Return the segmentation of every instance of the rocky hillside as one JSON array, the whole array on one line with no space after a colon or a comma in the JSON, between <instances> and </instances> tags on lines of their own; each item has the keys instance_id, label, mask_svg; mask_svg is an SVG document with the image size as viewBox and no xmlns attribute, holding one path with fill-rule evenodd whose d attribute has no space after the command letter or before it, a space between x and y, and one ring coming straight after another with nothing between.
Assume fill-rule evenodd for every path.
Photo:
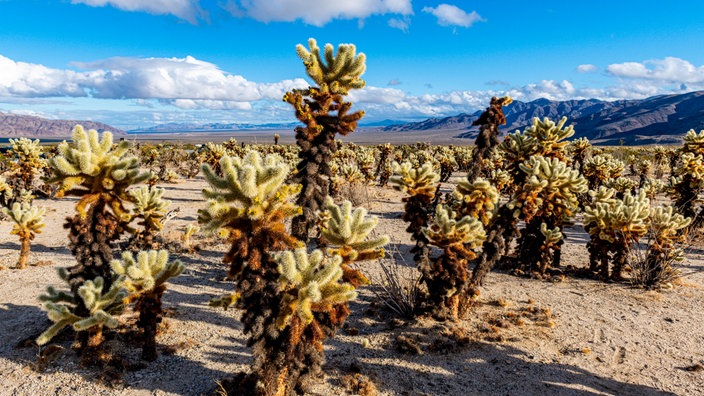
<instances>
[{"instance_id":1,"label":"rocky hillside","mask_svg":"<svg viewBox=\"0 0 704 396\"><path fill-rule=\"evenodd\" d=\"M100 132L105 131L110 131L116 135L125 135L124 131L99 122L70 120L54 120L33 116L17 115L4 113L0 113L0 137L6 137L15 138L19 137L36 138L60 138L69 137L73 128L76 124L81 124L87 129L95 129Z\"/></svg>"},{"instance_id":2,"label":"rocky hillside","mask_svg":"<svg viewBox=\"0 0 704 396\"><path fill-rule=\"evenodd\" d=\"M516 101L504 109L508 124L502 130L510 132L529 126L535 117L557 120L564 116L568 117L568 123L575 125L576 137L586 137L595 143L606 144L618 144L622 142L628 144L679 143L683 134L690 129L700 130L704 129L704 90L685 94L656 96L642 100L625 100L609 102L593 99L586 100L552 101L545 99L539 99L528 103ZM475 138L478 127L471 127L471 122L478 118L482 111L478 111L472 114L462 114L450 117L429 119L424 121L386 127L382 131L395 132L425 130L445 130L461 138Z\"/></svg>"}]
</instances>

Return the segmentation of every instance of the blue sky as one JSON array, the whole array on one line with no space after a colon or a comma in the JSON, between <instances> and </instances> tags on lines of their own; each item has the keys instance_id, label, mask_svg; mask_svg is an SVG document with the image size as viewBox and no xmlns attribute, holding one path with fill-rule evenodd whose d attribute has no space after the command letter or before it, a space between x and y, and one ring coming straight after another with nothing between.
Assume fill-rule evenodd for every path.
<instances>
[{"instance_id":1,"label":"blue sky","mask_svg":"<svg viewBox=\"0 0 704 396\"><path fill-rule=\"evenodd\" d=\"M304 69L295 52L295 45L313 37L321 44L353 43L367 55L366 88L349 95L357 108L367 110L366 120L399 119L407 120L452 115L484 108L491 96L509 93L518 100L599 98L608 100L636 98L704 89L704 2L697 0L678 1L495 1L329 0L0 0L0 111L44 116L50 118L91 119L123 128L145 127L167 122L243 122L258 123L295 121L291 108L280 100L286 90L309 85Z\"/></svg>"}]
</instances>

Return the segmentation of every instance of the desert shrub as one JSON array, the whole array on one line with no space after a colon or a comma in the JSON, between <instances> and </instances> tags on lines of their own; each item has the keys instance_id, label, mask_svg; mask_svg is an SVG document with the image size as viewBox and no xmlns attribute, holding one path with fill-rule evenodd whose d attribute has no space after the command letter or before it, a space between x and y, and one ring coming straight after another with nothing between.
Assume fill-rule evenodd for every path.
<instances>
[{"instance_id":1,"label":"desert shrub","mask_svg":"<svg viewBox=\"0 0 704 396\"><path fill-rule=\"evenodd\" d=\"M330 181L332 174L330 168L331 156L337 149L334 139L336 134L345 135L353 132L364 113L360 111L348 114L353 104L344 100L350 89L364 88L365 82L359 77L365 72L365 54L356 54L356 46L349 44L339 45L336 55L332 45L326 44L322 56L315 39L309 39L309 50L299 44L296 49L306 68L307 74L318 86L301 90L294 90L285 94L284 100L293 106L297 117L306 127L296 127L296 143L301 149L299 153L300 160L295 178L296 182L303 186L297 202L303 209L303 213L293 219L292 234L302 240L307 240L309 231L315 222L316 212L321 209L328 194Z\"/></svg>"}]
</instances>

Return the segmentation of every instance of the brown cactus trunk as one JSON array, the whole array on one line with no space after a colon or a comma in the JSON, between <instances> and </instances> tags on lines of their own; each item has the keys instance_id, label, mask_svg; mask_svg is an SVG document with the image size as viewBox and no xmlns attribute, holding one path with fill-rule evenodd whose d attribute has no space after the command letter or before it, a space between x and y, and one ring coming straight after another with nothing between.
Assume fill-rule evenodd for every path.
<instances>
[{"instance_id":1,"label":"brown cactus trunk","mask_svg":"<svg viewBox=\"0 0 704 396\"><path fill-rule=\"evenodd\" d=\"M26 264L30 251L31 234L28 232L22 232L19 234L20 238L20 242L21 246L20 251L20 255L16 265L16 269L26 269Z\"/></svg>"}]
</instances>

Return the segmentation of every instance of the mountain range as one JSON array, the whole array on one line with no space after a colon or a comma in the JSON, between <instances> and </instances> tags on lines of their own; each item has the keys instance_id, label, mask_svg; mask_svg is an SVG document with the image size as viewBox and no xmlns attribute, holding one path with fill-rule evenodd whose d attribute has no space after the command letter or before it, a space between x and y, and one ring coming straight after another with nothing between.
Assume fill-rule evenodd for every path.
<instances>
[{"instance_id":1,"label":"mountain range","mask_svg":"<svg viewBox=\"0 0 704 396\"><path fill-rule=\"evenodd\" d=\"M503 109L508 123L500 129L510 132L522 130L531 125L534 117L542 119L546 117L556 121L564 116L568 117L567 125L573 124L576 132L573 138L586 137L594 143L607 145L628 144L659 144L680 143L683 135L690 129L698 131L704 129L704 90L682 94L656 96L641 100L604 101L595 99L582 100L554 101L543 99L527 102L515 101ZM441 118L433 118L418 122L389 126L379 129L384 132L396 132L425 130L430 131L444 130L459 138L475 138L479 129L470 125L478 118L482 111L478 111L473 113Z\"/></svg>"},{"instance_id":2,"label":"mountain range","mask_svg":"<svg viewBox=\"0 0 704 396\"><path fill-rule=\"evenodd\" d=\"M94 129L100 132L105 131L110 131L115 135L125 135L124 131L99 122L80 120L56 120L43 118L34 116L0 113L0 137L11 138L27 137L28 138L62 138L69 137L74 126L78 124L82 125L87 129Z\"/></svg>"}]
</instances>

